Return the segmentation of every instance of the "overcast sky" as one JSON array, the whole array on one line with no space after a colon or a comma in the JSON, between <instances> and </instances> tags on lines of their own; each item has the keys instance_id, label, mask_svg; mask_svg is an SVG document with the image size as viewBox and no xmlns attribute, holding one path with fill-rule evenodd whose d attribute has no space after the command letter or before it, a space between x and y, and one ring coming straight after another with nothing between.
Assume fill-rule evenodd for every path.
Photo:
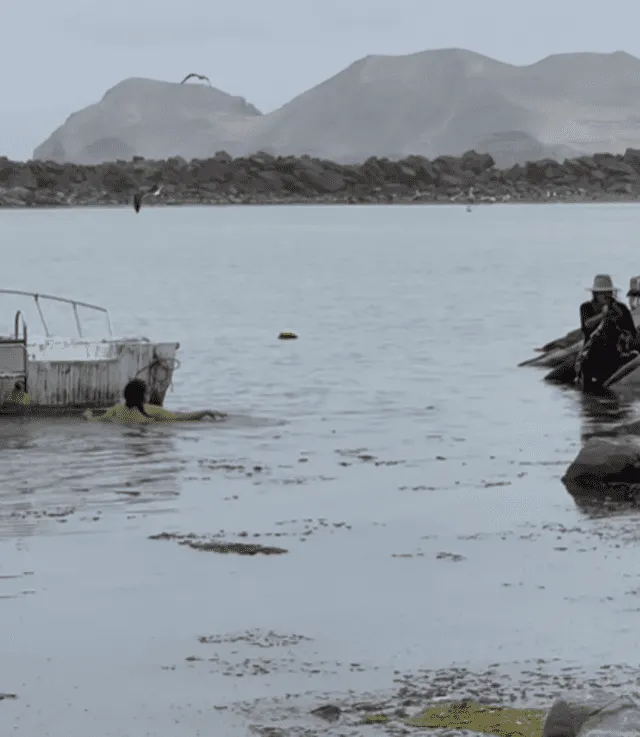
<instances>
[{"instance_id":1,"label":"overcast sky","mask_svg":"<svg viewBox=\"0 0 640 737\"><path fill-rule=\"evenodd\" d=\"M0 53L4 98L0 119L0 154L23 160L73 112L101 99L106 90L125 78L135 76L178 81L191 71L208 75L213 85L227 92L243 96L265 113L369 54L402 54L436 48L465 48L516 64L530 64L554 52L623 50L640 57L640 0L383 0L163 0L33 0L29 2L2 0Z\"/></svg>"}]
</instances>

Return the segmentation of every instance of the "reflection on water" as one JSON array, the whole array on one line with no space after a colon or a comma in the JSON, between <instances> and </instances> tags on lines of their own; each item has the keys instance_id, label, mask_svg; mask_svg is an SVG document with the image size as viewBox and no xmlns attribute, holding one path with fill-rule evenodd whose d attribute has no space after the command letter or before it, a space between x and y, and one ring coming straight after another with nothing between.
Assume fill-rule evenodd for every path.
<instances>
[{"instance_id":1,"label":"reflection on water","mask_svg":"<svg viewBox=\"0 0 640 737\"><path fill-rule=\"evenodd\" d=\"M577 508L588 518L595 520L604 520L617 517L635 521L640 519L640 500L635 492L621 488L616 491L611 491L608 497L604 498L599 493L576 495L572 497Z\"/></svg>"},{"instance_id":2,"label":"reflection on water","mask_svg":"<svg viewBox=\"0 0 640 737\"><path fill-rule=\"evenodd\" d=\"M180 473L187 463L179 449L179 431L170 426L132 428L113 425L98 425L75 419L49 421L12 418L0 421L0 451L2 455L3 482L0 488L0 537L22 537L40 532L61 531L63 523L73 516L101 514L104 509L127 511L132 507L143 505L145 513L171 509L168 502L180 493Z\"/></svg>"},{"instance_id":3,"label":"reflection on water","mask_svg":"<svg viewBox=\"0 0 640 737\"><path fill-rule=\"evenodd\" d=\"M0 602L0 654L9 681L1 687L25 691L11 712L0 708L1 733L108 736L136 721L140 734L228 733L209 724L213 695L223 704L248 693L289 693L301 686L267 676L240 679L185 669L196 636L266 626L315 638L314 653L339 652L340 659L389 668L389 685L399 661L408 668L473 660L545 658L623 659L634 645L636 618L621 613L628 585L620 571L631 571L637 559L634 512L573 502L559 480L584 438L632 418L634 403L629 398L585 396L544 383L536 372L514 367L530 350L571 328L583 287L601 267L603 241L612 243L619 282L638 270L632 249L614 250L638 231L638 209L554 207L541 209L514 206L479 209L472 220L450 208L151 208L142 219L127 211L12 214L5 239L20 241L3 265L11 273L29 273L48 290L107 305L124 332L181 342L181 365L168 404L182 410L211 406L232 415L227 423L130 428L68 420L0 422L0 571L11 575L33 570L35 595ZM279 536L288 553L270 561L236 558L150 542L147 536L165 531L211 535L223 530L230 539ZM593 620L617 622L606 642L592 636ZM438 581L438 606L425 606L425 587L415 582ZM43 267L42 244L54 238L56 256ZM83 291L88 265L102 276ZM29 588L7 580L0 596ZM283 329L296 330L299 341L277 341ZM597 568L606 593L593 592L593 570ZM348 672L327 689L352 687ZM575 270L575 243L579 240L582 272ZM308 535L308 521L325 521ZM490 597L492 607L472 606ZM166 279L183 288L163 289Z\"/></svg>"},{"instance_id":4,"label":"reflection on water","mask_svg":"<svg viewBox=\"0 0 640 737\"><path fill-rule=\"evenodd\" d=\"M633 415L634 396L615 393L611 391L600 394L587 394L573 389L580 414L580 436L583 443L590 437L605 434L610 434L615 427L631 419Z\"/></svg>"},{"instance_id":5,"label":"reflection on water","mask_svg":"<svg viewBox=\"0 0 640 737\"><path fill-rule=\"evenodd\" d=\"M220 422L180 423L133 427L88 422L75 418L48 420L23 418L0 418L0 450L3 462L3 482L0 486L0 537L22 537L56 529L73 516L92 514L92 510L130 513L171 512L177 509L175 500L190 467L198 465L198 443L216 437L220 448L225 444L223 433L243 433L281 427L288 422L238 414Z\"/></svg>"}]
</instances>

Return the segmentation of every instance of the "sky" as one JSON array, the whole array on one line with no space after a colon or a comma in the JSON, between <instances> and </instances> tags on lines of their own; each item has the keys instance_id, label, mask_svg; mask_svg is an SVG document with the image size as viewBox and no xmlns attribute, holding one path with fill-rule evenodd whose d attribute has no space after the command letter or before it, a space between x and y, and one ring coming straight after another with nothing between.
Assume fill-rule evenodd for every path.
<instances>
[{"instance_id":1,"label":"sky","mask_svg":"<svg viewBox=\"0 0 640 737\"><path fill-rule=\"evenodd\" d=\"M209 76L214 87L245 98L263 112L269 112L368 54L398 55L439 48L464 48L515 64L529 64L554 53L581 51L613 52L621 50L640 57L640 0L443 0L179 0L35 0L23 3L4 0L1 15L0 73L4 101L0 117L0 155L23 161L72 113L100 100L107 90L127 77L146 77L178 82L191 71Z\"/></svg>"}]
</instances>

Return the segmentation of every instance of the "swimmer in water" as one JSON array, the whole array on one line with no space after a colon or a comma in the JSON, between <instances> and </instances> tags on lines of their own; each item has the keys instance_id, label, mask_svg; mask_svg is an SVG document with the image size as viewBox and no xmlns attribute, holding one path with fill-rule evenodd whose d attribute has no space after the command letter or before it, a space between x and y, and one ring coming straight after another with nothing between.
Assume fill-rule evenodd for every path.
<instances>
[{"instance_id":1,"label":"swimmer in water","mask_svg":"<svg viewBox=\"0 0 640 737\"><path fill-rule=\"evenodd\" d=\"M209 410L204 410L192 412L173 412L155 404L145 403L147 395L147 385L142 379L134 379L125 386L124 393L124 402L107 409L102 415L95 417L89 409L83 415L87 420L125 423L146 424L161 422L199 421L208 417L214 420L221 420L226 418L226 414Z\"/></svg>"},{"instance_id":2,"label":"swimmer in water","mask_svg":"<svg viewBox=\"0 0 640 737\"><path fill-rule=\"evenodd\" d=\"M30 395L25 391L25 384L23 380L18 380L15 384L9 396L9 403L24 405L29 405L31 401Z\"/></svg>"}]
</instances>

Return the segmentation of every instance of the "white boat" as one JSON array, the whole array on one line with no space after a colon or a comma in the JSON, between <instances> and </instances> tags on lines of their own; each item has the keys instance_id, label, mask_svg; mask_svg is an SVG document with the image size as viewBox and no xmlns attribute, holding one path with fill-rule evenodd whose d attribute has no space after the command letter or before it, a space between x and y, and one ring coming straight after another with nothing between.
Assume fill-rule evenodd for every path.
<instances>
[{"instance_id":1,"label":"white boat","mask_svg":"<svg viewBox=\"0 0 640 737\"><path fill-rule=\"evenodd\" d=\"M0 296L11 295L34 300L44 333L42 337L30 338L23 312L19 310L15 313L12 335L0 335L0 414L15 414L25 411L52 414L107 407L121 401L124 385L133 378L141 378L147 382L153 403L162 405L179 363L175 357L180 343L174 342L155 343L146 338L114 338L109 311L104 307L62 297L18 290L0 289ZM52 337L42 307L43 301L55 302L69 305L75 319L77 337ZM108 337L97 339L84 338L78 308L104 313Z\"/></svg>"}]
</instances>

